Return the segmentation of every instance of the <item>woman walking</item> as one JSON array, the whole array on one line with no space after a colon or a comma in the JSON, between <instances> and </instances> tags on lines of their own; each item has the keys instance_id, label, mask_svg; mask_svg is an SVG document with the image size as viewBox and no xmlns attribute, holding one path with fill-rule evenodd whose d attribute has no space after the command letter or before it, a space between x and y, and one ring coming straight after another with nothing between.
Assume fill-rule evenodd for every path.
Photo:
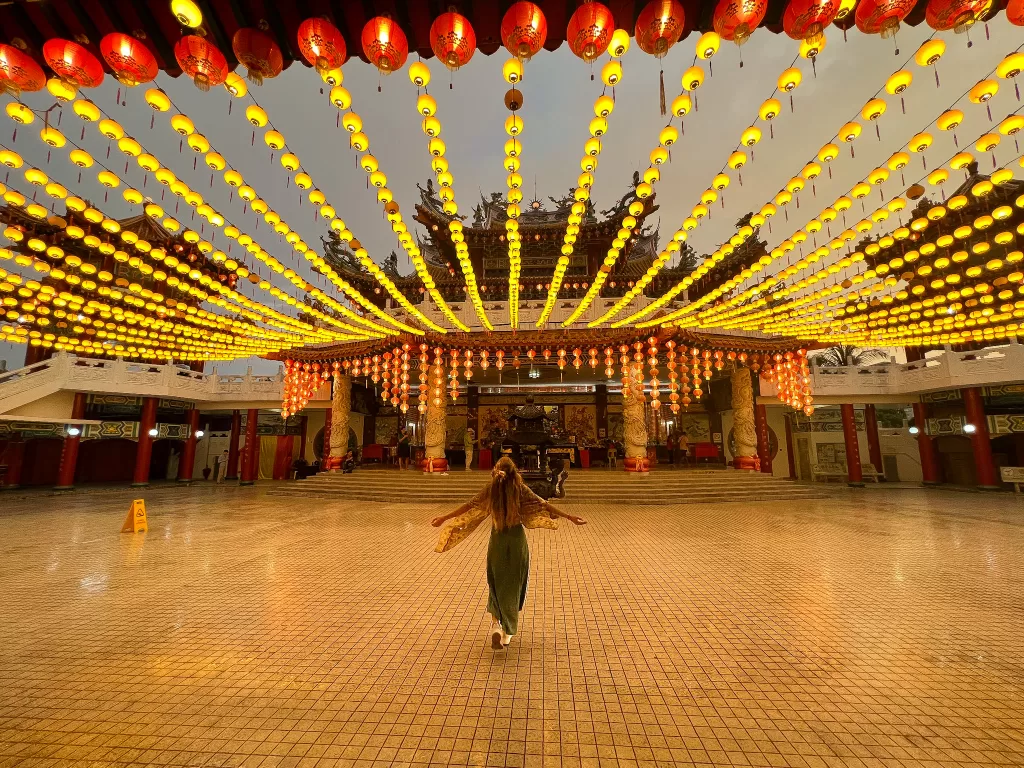
<instances>
[{"instance_id":1,"label":"woman walking","mask_svg":"<svg viewBox=\"0 0 1024 768\"><path fill-rule=\"evenodd\" d=\"M488 546L486 571L489 591L487 610L492 617L491 644L496 651L507 647L518 630L519 613L525 604L529 571L529 549L524 527L557 529L556 518L564 518L578 525L587 523L583 518L560 511L538 496L528 487L511 459L503 456L495 465L490 482L471 500L450 513L434 518L430 523L436 527L453 520L442 532L435 551L442 552L449 550L465 538L487 517L491 518L491 532Z\"/></svg>"}]
</instances>

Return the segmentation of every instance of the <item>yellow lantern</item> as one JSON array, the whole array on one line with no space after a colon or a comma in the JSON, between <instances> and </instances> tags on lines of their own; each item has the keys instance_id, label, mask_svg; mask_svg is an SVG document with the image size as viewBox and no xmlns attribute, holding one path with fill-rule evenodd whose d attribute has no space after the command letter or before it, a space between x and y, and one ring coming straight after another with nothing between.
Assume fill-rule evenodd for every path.
<instances>
[{"instance_id":1,"label":"yellow lantern","mask_svg":"<svg viewBox=\"0 0 1024 768\"><path fill-rule=\"evenodd\" d=\"M224 173L224 180L228 185L236 188L241 186L244 184L244 180L242 176L238 171L231 169Z\"/></svg>"},{"instance_id":2,"label":"yellow lantern","mask_svg":"<svg viewBox=\"0 0 1024 768\"><path fill-rule=\"evenodd\" d=\"M416 61L411 64L409 68L409 77L411 82L418 88L425 87L430 81L431 77L429 68L421 61Z\"/></svg>"},{"instance_id":3,"label":"yellow lantern","mask_svg":"<svg viewBox=\"0 0 1024 768\"><path fill-rule=\"evenodd\" d=\"M245 96L249 90L245 79L236 72L229 72L223 84L228 93L235 98L240 98Z\"/></svg>"},{"instance_id":4,"label":"yellow lantern","mask_svg":"<svg viewBox=\"0 0 1024 768\"><path fill-rule=\"evenodd\" d=\"M104 119L99 122L98 127L102 135L111 140L117 141L125 136L123 128L115 121L108 119Z\"/></svg>"},{"instance_id":5,"label":"yellow lantern","mask_svg":"<svg viewBox=\"0 0 1024 768\"><path fill-rule=\"evenodd\" d=\"M184 136L188 136L194 133L195 129L193 121L183 114L177 114L171 118L170 122L173 129L181 135Z\"/></svg>"},{"instance_id":6,"label":"yellow lantern","mask_svg":"<svg viewBox=\"0 0 1024 768\"><path fill-rule=\"evenodd\" d=\"M60 102L69 102L77 96L77 87L63 79L54 77L49 79L46 84L47 91Z\"/></svg>"},{"instance_id":7,"label":"yellow lantern","mask_svg":"<svg viewBox=\"0 0 1024 768\"><path fill-rule=\"evenodd\" d=\"M612 35L608 48L608 54L614 58L619 58L627 52L630 46L630 35L626 30L621 28L615 30Z\"/></svg>"},{"instance_id":8,"label":"yellow lantern","mask_svg":"<svg viewBox=\"0 0 1024 768\"><path fill-rule=\"evenodd\" d=\"M937 119L936 124L939 129L945 131L950 131L954 130L962 123L964 116L962 111L955 109L950 109L945 112Z\"/></svg>"},{"instance_id":9,"label":"yellow lantern","mask_svg":"<svg viewBox=\"0 0 1024 768\"><path fill-rule=\"evenodd\" d=\"M325 84L332 88L343 83L344 76L341 67L332 70L328 70L320 72L320 76Z\"/></svg>"},{"instance_id":10,"label":"yellow lantern","mask_svg":"<svg viewBox=\"0 0 1024 768\"><path fill-rule=\"evenodd\" d=\"M684 73L681 79L681 83L684 90L689 91L694 91L701 86L704 80L704 73L703 69L696 65L687 69Z\"/></svg>"},{"instance_id":11,"label":"yellow lantern","mask_svg":"<svg viewBox=\"0 0 1024 768\"><path fill-rule=\"evenodd\" d=\"M61 132L52 126L45 126L40 132L40 139L49 146L57 148L63 147L66 143L66 139Z\"/></svg>"},{"instance_id":12,"label":"yellow lantern","mask_svg":"<svg viewBox=\"0 0 1024 768\"><path fill-rule=\"evenodd\" d=\"M759 109L759 117L764 121L769 122L779 115L781 111L781 104L777 99L771 98L762 103Z\"/></svg>"},{"instance_id":13,"label":"yellow lantern","mask_svg":"<svg viewBox=\"0 0 1024 768\"><path fill-rule=\"evenodd\" d=\"M281 156L280 161L283 167L287 170L293 172L297 170L301 165L299 158L294 153L285 153Z\"/></svg>"},{"instance_id":14,"label":"yellow lantern","mask_svg":"<svg viewBox=\"0 0 1024 768\"><path fill-rule=\"evenodd\" d=\"M352 101L351 96L347 89L339 85L331 89L329 96L331 102L339 109L344 110L350 108Z\"/></svg>"},{"instance_id":15,"label":"yellow lantern","mask_svg":"<svg viewBox=\"0 0 1024 768\"><path fill-rule=\"evenodd\" d=\"M690 97L686 94L681 94L672 101L671 108L671 113L677 117L683 117L692 109L692 103Z\"/></svg>"},{"instance_id":16,"label":"yellow lantern","mask_svg":"<svg viewBox=\"0 0 1024 768\"><path fill-rule=\"evenodd\" d=\"M830 143L823 146L818 153L818 159L824 163L829 163L838 157L839 149L835 144Z\"/></svg>"},{"instance_id":17,"label":"yellow lantern","mask_svg":"<svg viewBox=\"0 0 1024 768\"><path fill-rule=\"evenodd\" d=\"M224 157L218 153L214 152L210 152L206 154L205 159L206 164L212 169L218 171L223 170L226 166L226 161Z\"/></svg>"},{"instance_id":18,"label":"yellow lantern","mask_svg":"<svg viewBox=\"0 0 1024 768\"><path fill-rule=\"evenodd\" d=\"M245 114L247 119L253 126L261 128L267 125L268 119L266 112L256 104L251 104L246 110Z\"/></svg>"},{"instance_id":19,"label":"yellow lantern","mask_svg":"<svg viewBox=\"0 0 1024 768\"><path fill-rule=\"evenodd\" d=\"M94 122L100 119L101 113L98 107L92 101L85 99L79 99L74 102L73 107L74 112L85 121L90 122Z\"/></svg>"},{"instance_id":20,"label":"yellow lantern","mask_svg":"<svg viewBox=\"0 0 1024 768\"><path fill-rule=\"evenodd\" d=\"M120 184L120 180L116 175L109 171L104 170L99 173L97 177L100 183L107 188L117 188Z\"/></svg>"},{"instance_id":21,"label":"yellow lantern","mask_svg":"<svg viewBox=\"0 0 1024 768\"><path fill-rule=\"evenodd\" d=\"M928 133L924 132L916 135L912 138L908 144L908 148L913 152L918 153L924 152L933 142L933 137Z\"/></svg>"},{"instance_id":22,"label":"yellow lantern","mask_svg":"<svg viewBox=\"0 0 1024 768\"><path fill-rule=\"evenodd\" d=\"M595 101L594 110L596 116L600 118L607 118L612 112L614 108L614 101L610 95L604 94Z\"/></svg>"},{"instance_id":23,"label":"yellow lantern","mask_svg":"<svg viewBox=\"0 0 1024 768\"><path fill-rule=\"evenodd\" d=\"M502 74L505 80L509 83L514 85L522 81L523 73L523 66L521 61L516 58L510 58L503 66Z\"/></svg>"},{"instance_id":24,"label":"yellow lantern","mask_svg":"<svg viewBox=\"0 0 1024 768\"><path fill-rule=\"evenodd\" d=\"M746 128L741 135L741 144L745 146L751 147L757 144L760 140L762 136L761 130L755 126L751 126Z\"/></svg>"},{"instance_id":25,"label":"yellow lantern","mask_svg":"<svg viewBox=\"0 0 1024 768\"><path fill-rule=\"evenodd\" d=\"M614 86L619 83L622 78L622 69L621 65L618 61L612 60L605 64L601 72L601 77L604 84L610 87Z\"/></svg>"},{"instance_id":26,"label":"yellow lantern","mask_svg":"<svg viewBox=\"0 0 1024 768\"><path fill-rule=\"evenodd\" d=\"M281 150L286 144L285 139L281 133L275 130L270 130L265 133L264 140L267 146L274 150Z\"/></svg>"},{"instance_id":27,"label":"yellow lantern","mask_svg":"<svg viewBox=\"0 0 1024 768\"><path fill-rule=\"evenodd\" d=\"M778 80L778 86L780 90L789 93L796 89L802 81L802 74L798 68L787 68L780 76Z\"/></svg>"},{"instance_id":28,"label":"yellow lantern","mask_svg":"<svg viewBox=\"0 0 1024 768\"><path fill-rule=\"evenodd\" d=\"M861 126L857 123L852 121L845 124L840 130L838 134L839 139L846 143L851 143L859 137L862 131Z\"/></svg>"},{"instance_id":29,"label":"yellow lantern","mask_svg":"<svg viewBox=\"0 0 1024 768\"><path fill-rule=\"evenodd\" d=\"M20 168L23 164L23 160L17 153L10 150L2 150L0 153L0 163L9 168Z\"/></svg>"},{"instance_id":30,"label":"yellow lantern","mask_svg":"<svg viewBox=\"0 0 1024 768\"><path fill-rule=\"evenodd\" d=\"M972 103L981 104L987 103L998 91L999 86L997 82L993 80L982 80L972 87L969 93L969 98Z\"/></svg>"},{"instance_id":31,"label":"yellow lantern","mask_svg":"<svg viewBox=\"0 0 1024 768\"><path fill-rule=\"evenodd\" d=\"M696 54L697 58L708 60L712 58L719 50L721 43L721 38L715 31L708 31L699 38L696 44Z\"/></svg>"},{"instance_id":32,"label":"yellow lantern","mask_svg":"<svg viewBox=\"0 0 1024 768\"><path fill-rule=\"evenodd\" d=\"M915 53L914 58L915 62L921 67L933 65L941 58L945 51L945 44L941 39L933 38L923 43Z\"/></svg>"},{"instance_id":33,"label":"yellow lantern","mask_svg":"<svg viewBox=\"0 0 1024 768\"><path fill-rule=\"evenodd\" d=\"M508 135L512 136L516 136L520 134L523 128L523 120L517 115L510 115L505 122L505 129Z\"/></svg>"},{"instance_id":34,"label":"yellow lantern","mask_svg":"<svg viewBox=\"0 0 1024 768\"><path fill-rule=\"evenodd\" d=\"M876 121L885 113L887 105L883 99L875 98L868 101L862 109L861 112L862 117L870 121Z\"/></svg>"},{"instance_id":35,"label":"yellow lantern","mask_svg":"<svg viewBox=\"0 0 1024 768\"><path fill-rule=\"evenodd\" d=\"M729 157L727 163L731 169L737 170L743 167L746 163L747 157L742 151L734 151Z\"/></svg>"},{"instance_id":36,"label":"yellow lantern","mask_svg":"<svg viewBox=\"0 0 1024 768\"><path fill-rule=\"evenodd\" d=\"M171 105L169 97L160 89L153 88L146 91L144 99L155 111L165 112L169 110Z\"/></svg>"},{"instance_id":37,"label":"yellow lantern","mask_svg":"<svg viewBox=\"0 0 1024 768\"><path fill-rule=\"evenodd\" d=\"M197 153L206 153L210 148L210 143L202 134L194 133L188 137L187 142L190 148Z\"/></svg>"}]
</instances>

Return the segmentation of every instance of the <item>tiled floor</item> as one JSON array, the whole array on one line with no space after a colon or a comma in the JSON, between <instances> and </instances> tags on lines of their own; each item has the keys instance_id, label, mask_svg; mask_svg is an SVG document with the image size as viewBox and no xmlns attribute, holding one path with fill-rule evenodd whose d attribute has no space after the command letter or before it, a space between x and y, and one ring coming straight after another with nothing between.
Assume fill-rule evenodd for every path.
<instances>
[{"instance_id":1,"label":"tiled floor","mask_svg":"<svg viewBox=\"0 0 1024 768\"><path fill-rule=\"evenodd\" d=\"M118 534L131 494L115 493L18 500L0 497L0 766L70 765L349 766L436 765L581 766L758 765L943 766L1024 765L1024 502L1002 495L907 491L836 491L834 499L794 503L644 508L587 507L588 527L531 532L532 584L521 633L508 653L490 651L485 632L484 531L445 556L433 553L435 507L266 498L260 489L156 489L148 494L149 534Z\"/></svg>"}]
</instances>

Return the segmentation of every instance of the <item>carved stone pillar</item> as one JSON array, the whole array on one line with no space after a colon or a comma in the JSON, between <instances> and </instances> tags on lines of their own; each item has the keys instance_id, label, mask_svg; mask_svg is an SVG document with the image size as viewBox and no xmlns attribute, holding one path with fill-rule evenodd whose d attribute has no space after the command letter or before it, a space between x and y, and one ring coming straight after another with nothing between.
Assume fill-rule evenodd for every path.
<instances>
[{"instance_id":1,"label":"carved stone pillar","mask_svg":"<svg viewBox=\"0 0 1024 768\"><path fill-rule=\"evenodd\" d=\"M650 469L647 452L648 434L645 416L645 397L641 383L631 387L629 395L623 395L623 435L625 456L624 467L627 471L646 472Z\"/></svg>"},{"instance_id":2,"label":"carved stone pillar","mask_svg":"<svg viewBox=\"0 0 1024 768\"><path fill-rule=\"evenodd\" d=\"M441 472L447 472L448 464L445 453L446 441L446 415L447 393L442 390L439 405L435 405L433 396L428 396L424 441L425 457L419 464L424 473Z\"/></svg>"},{"instance_id":3,"label":"carved stone pillar","mask_svg":"<svg viewBox=\"0 0 1024 768\"><path fill-rule=\"evenodd\" d=\"M757 454L757 436L755 426L754 401L750 369L742 366L738 366L732 370L731 378L733 417L733 437L735 446L733 464L736 469L759 470L759 462Z\"/></svg>"},{"instance_id":4,"label":"carved stone pillar","mask_svg":"<svg viewBox=\"0 0 1024 768\"><path fill-rule=\"evenodd\" d=\"M327 468L332 471L340 470L343 458L348 449L349 421L349 416L351 408L351 400L352 378L347 375L338 374L334 380L331 415L331 426L329 438L329 449L327 463Z\"/></svg>"}]
</instances>

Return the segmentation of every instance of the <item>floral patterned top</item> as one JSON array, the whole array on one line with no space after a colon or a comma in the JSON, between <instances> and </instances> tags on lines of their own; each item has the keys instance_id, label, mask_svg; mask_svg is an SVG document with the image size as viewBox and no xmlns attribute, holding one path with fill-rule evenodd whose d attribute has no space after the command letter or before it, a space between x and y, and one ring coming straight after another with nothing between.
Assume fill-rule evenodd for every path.
<instances>
[{"instance_id":1,"label":"floral patterned top","mask_svg":"<svg viewBox=\"0 0 1024 768\"><path fill-rule=\"evenodd\" d=\"M469 536L479 525L482 521L490 516L486 508L486 502L490 489L490 482L471 501L472 507L466 512L451 519L441 531L435 551L440 553L448 551ZM536 528L557 529L557 521L551 517L545 508L546 501L524 485L520 500L518 514L519 522L527 528Z\"/></svg>"}]
</instances>

